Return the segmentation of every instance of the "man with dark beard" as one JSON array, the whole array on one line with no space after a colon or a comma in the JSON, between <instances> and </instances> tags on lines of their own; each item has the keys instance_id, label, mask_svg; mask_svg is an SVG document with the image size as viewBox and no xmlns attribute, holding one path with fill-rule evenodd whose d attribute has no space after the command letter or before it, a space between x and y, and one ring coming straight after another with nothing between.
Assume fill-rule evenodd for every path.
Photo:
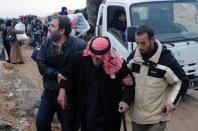
<instances>
[{"instance_id":1,"label":"man with dark beard","mask_svg":"<svg viewBox=\"0 0 198 131\"><path fill-rule=\"evenodd\" d=\"M126 16L126 14L124 10L117 10L114 12L114 16L111 22L111 23L110 27L113 28L114 28L124 33L127 27L126 19L127 21Z\"/></svg>"},{"instance_id":2,"label":"man with dark beard","mask_svg":"<svg viewBox=\"0 0 198 131\"><path fill-rule=\"evenodd\" d=\"M51 124L53 120L54 115L56 112L62 128L62 131L73 131L73 122L72 118L74 118L72 113L73 109L73 105L72 104L74 99L72 93L74 91L67 92L67 106L65 106L66 102L65 103L66 95L58 95L61 94L65 94L66 91L58 88L58 84L60 80L65 79L65 78L60 72L64 66L70 62L71 54L77 51L83 50L85 46L85 41L69 36L71 32L71 27L69 18L66 16L55 16L52 20L49 28L50 38L48 38L41 44L41 48L39 53L37 57L37 62L39 71L43 77L43 82L44 90L41 98L41 102L39 108L36 119L36 127L38 131L51 131ZM63 91L64 93L59 93Z\"/></svg>"},{"instance_id":3,"label":"man with dark beard","mask_svg":"<svg viewBox=\"0 0 198 131\"><path fill-rule=\"evenodd\" d=\"M147 25L143 25L138 27L135 34L135 40L137 44L137 49L133 52L131 54L128 58L128 67L130 68L135 80L135 98L130 110L130 115L132 119L132 131L164 131L166 127L167 122L169 121L171 112L175 109L175 107L179 101L185 94L187 90L189 81L187 76L182 68L176 60L172 55L170 51L164 47L162 45L159 40L155 39L155 37L153 29Z\"/></svg>"}]
</instances>

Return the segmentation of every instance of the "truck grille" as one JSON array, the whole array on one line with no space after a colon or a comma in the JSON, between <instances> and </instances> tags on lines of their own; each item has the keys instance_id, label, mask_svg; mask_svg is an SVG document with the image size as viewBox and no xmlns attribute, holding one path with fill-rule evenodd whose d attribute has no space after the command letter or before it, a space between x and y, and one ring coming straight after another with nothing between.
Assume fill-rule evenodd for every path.
<instances>
[{"instance_id":1,"label":"truck grille","mask_svg":"<svg viewBox=\"0 0 198 131\"><path fill-rule=\"evenodd\" d=\"M192 64L185 65L181 65L181 66L185 71L187 75L191 75L196 76L198 75L198 63L190 63Z\"/></svg>"}]
</instances>

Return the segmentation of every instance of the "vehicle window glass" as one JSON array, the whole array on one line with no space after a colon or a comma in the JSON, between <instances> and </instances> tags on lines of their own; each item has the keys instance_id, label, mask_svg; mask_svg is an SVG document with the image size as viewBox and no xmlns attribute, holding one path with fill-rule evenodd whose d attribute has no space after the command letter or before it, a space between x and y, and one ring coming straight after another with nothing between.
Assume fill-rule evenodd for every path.
<instances>
[{"instance_id":1,"label":"vehicle window glass","mask_svg":"<svg viewBox=\"0 0 198 131\"><path fill-rule=\"evenodd\" d=\"M107 21L108 19L107 25L108 23L107 28L108 32L112 34L127 50L128 48L128 43L126 39L126 35L127 23L126 12L124 8L120 6L109 6L108 8Z\"/></svg>"},{"instance_id":2,"label":"vehicle window glass","mask_svg":"<svg viewBox=\"0 0 198 131\"><path fill-rule=\"evenodd\" d=\"M160 40L162 43L187 40L197 40L198 38L198 2L194 1L178 1L180 2L174 1L166 1L162 2L153 2L137 4L132 5L130 9L130 13L132 26L148 25L154 30L156 38ZM134 15L139 16L139 19L133 17L136 16Z\"/></svg>"}]
</instances>

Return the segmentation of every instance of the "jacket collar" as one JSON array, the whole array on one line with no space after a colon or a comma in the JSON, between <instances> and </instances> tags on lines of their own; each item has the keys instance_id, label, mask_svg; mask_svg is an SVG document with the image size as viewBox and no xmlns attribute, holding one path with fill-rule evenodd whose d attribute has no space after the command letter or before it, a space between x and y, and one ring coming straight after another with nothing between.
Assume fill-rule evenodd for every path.
<instances>
[{"instance_id":1,"label":"jacket collar","mask_svg":"<svg viewBox=\"0 0 198 131\"><path fill-rule=\"evenodd\" d=\"M158 41L160 40L155 39L155 41L157 45L158 49L157 47L157 50L154 55L150 58L149 57L149 61L151 61L155 63L158 63L159 59L161 55L162 50L162 46L160 42ZM134 57L134 60L132 60L136 63L144 63L145 62L142 57L142 56L139 51L140 50L136 49Z\"/></svg>"},{"instance_id":2,"label":"jacket collar","mask_svg":"<svg viewBox=\"0 0 198 131\"><path fill-rule=\"evenodd\" d=\"M63 48L68 47L72 47L72 43L73 44L71 41L72 39L69 35L67 39L66 37L66 39L62 45L61 47ZM57 46L55 42L51 39L53 43L53 46Z\"/></svg>"},{"instance_id":3,"label":"jacket collar","mask_svg":"<svg viewBox=\"0 0 198 131\"><path fill-rule=\"evenodd\" d=\"M68 36L62 46L65 47L70 46L71 48L74 43L72 41L72 37L70 36Z\"/></svg>"}]
</instances>

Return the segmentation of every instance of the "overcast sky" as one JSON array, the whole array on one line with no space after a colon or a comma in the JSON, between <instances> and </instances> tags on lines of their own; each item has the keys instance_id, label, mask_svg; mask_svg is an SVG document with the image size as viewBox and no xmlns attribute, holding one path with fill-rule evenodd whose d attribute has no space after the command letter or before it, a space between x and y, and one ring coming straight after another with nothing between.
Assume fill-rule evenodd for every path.
<instances>
[{"instance_id":1,"label":"overcast sky","mask_svg":"<svg viewBox=\"0 0 198 131\"><path fill-rule=\"evenodd\" d=\"M68 9L72 9L83 8L86 6L86 0L0 0L0 17L6 18L7 17L11 18L14 17L19 17L17 16L22 15L33 14L39 16L44 16L54 13L52 12L56 12L60 11L62 6L66 6Z\"/></svg>"}]
</instances>

